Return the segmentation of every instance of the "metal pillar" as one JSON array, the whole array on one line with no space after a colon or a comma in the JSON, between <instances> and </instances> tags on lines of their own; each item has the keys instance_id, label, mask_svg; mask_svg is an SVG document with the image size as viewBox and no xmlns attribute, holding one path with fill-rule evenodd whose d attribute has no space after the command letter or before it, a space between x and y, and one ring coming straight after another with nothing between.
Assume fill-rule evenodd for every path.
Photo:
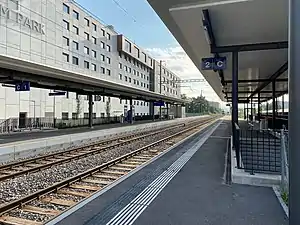
<instances>
[{"instance_id":1,"label":"metal pillar","mask_svg":"<svg viewBox=\"0 0 300 225\"><path fill-rule=\"evenodd\" d=\"M244 119L246 119L246 103L244 103Z\"/></svg>"},{"instance_id":2,"label":"metal pillar","mask_svg":"<svg viewBox=\"0 0 300 225\"><path fill-rule=\"evenodd\" d=\"M282 95L282 114L284 114L284 95Z\"/></svg>"},{"instance_id":3,"label":"metal pillar","mask_svg":"<svg viewBox=\"0 0 300 225\"><path fill-rule=\"evenodd\" d=\"M130 113L129 116L130 114L129 119L130 124L133 124L133 101L134 100L130 99Z\"/></svg>"},{"instance_id":4,"label":"metal pillar","mask_svg":"<svg viewBox=\"0 0 300 225\"><path fill-rule=\"evenodd\" d=\"M247 106L246 113L246 119L248 123L249 113L248 109L249 107L248 102L247 101L246 108Z\"/></svg>"},{"instance_id":5,"label":"metal pillar","mask_svg":"<svg viewBox=\"0 0 300 225\"><path fill-rule=\"evenodd\" d=\"M260 103L261 105L260 100L260 91L258 94L258 114L257 112L258 117L258 121L260 121L260 117L261 113L260 114L261 110L261 106Z\"/></svg>"},{"instance_id":6,"label":"metal pillar","mask_svg":"<svg viewBox=\"0 0 300 225\"><path fill-rule=\"evenodd\" d=\"M170 104L166 103L167 116L167 120L169 117L169 105Z\"/></svg>"},{"instance_id":7,"label":"metal pillar","mask_svg":"<svg viewBox=\"0 0 300 225\"><path fill-rule=\"evenodd\" d=\"M93 97L92 99L93 95L91 94L87 95L89 96L89 127L92 128L93 126L93 116L92 118L93 112Z\"/></svg>"},{"instance_id":8,"label":"metal pillar","mask_svg":"<svg viewBox=\"0 0 300 225\"><path fill-rule=\"evenodd\" d=\"M253 98L251 97L250 101L250 105L251 109L250 108L251 116L251 123L253 120Z\"/></svg>"},{"instance_id":9,"label":"metal pillar","mask_svg":"<svg viewBox=\"0 0 300 225\"><path fill-rule=\"evenodd\" d=\"M232 121L233 137L236 138L235 135L235 124L239 125L238 124L238 52L232 52Z\"/></svg>"},{"instance_id":10,"label":"metal pillar","mask_svg":"<svg viewBox=\"0 0 300 225\"><path fill-rule=\"evenodd\" d=\"M268 108L269 105L267 101L266 104L266 112L267 110L266 114L268 118L269 112L268 113L269 110L269 106Z\"/></svg>"},{"instance_id":11,"label":"metal pillar","mask_svg":"<svg viewBox=\"0 0 300 225\"><path fill-rule=\"evenodd\" d=\"M276 110L276 98L275 94L276 94L275 90L276 92L275 87L275 80L273 80L272 83L272 125L274 130L275 128L275 120L276 112L275 114Z\"/></svg>"},{"instance_id":12,"label":"metal pillar","mask_svg":"<svg viewBox=\"0 0 300 225\"><path fill-rule=\"evenodd\" d=\"M160 95L162 92L162 60L160 60ZM160 105L159 111L159 115L160 119L159 117L160 121L162 118L162 109Z\"/></svg>"},{"instance_id":13,"label":"metal pillar","mask_svg":"<svg viewBox=\"0 0 300 225\"><path fill-rule=\"evenodd\" d=\"M300 207L300 179L299 175L300 167L300 150L299 152L300 144L299 134L300 132L300 97L299 99L300 93L299 85L300 83L300 69L299 65L300 57L299 53L300 47L300 16L299 12L300 8L300 1L294 0L290 0L289 3L289 57L288 61L289 75L288 81L289 99L289 144L289 225L300 225L300 212L299 214Z\"/></svg>"}]
</instances>

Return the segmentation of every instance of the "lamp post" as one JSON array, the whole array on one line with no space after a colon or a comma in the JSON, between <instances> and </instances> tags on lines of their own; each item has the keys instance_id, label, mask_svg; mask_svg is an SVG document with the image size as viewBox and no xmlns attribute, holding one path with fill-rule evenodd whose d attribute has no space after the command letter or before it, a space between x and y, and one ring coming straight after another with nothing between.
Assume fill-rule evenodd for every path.
<instances>
[{"instance_id":1,"label":"lamp post","mask_svg":"<svg viewBox=\"0 0 300 225\"><path fill-rule=\"evenodd\" d=\"M162 62L166 62L164 60L160 60L160 94L162 94ZM161 104L160 106L160 119L161 121L162 113Z\"/></svg>"}]
</instances>

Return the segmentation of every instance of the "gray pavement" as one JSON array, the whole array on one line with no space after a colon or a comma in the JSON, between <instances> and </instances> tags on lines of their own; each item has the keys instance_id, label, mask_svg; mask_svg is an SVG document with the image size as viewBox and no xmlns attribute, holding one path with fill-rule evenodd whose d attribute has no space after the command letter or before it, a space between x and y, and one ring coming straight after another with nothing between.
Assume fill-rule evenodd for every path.
<instances>
[{"instance_id":1,"label":"gray pavement","mask_svg":"<svg viewBox=\"0 0 300 225\"><path fill-rule=\"evenodd\" d=\"M230 122L222 124L212 135L154 200L149 206L137 219L134 224L139 225L155 224L156 225L182 225L193 224L208 225L287 225L288 221L276 198L271 188L245 186L232 184L232 185L225 184L223 179L225 158L227 143L230 132ZM112 218L149 185L155 179L199 140L202 136L204 131L183 144L180 145L160 158L136 173L121 183L87 204L77 211L58 223L58 225L68 224L77 225L96 225L105 224Z\"/></svg>"},{"instance_id":2,"label":"gray pavement","mask_svg":"<svg viewBox=\"0 0 300 225\"><path fill-rule=\"evenodd\" d=\"M92 128L86 127L75 128L59 129L53 130L37 131L31 132L27 131L21 132L16 132L9 134L0 134L0 144L10 143L20 141L31 140L35 139L52 137L71 134L88 132L98 130L128 126L131 124L127 123L116 123L114 124L107 124L97 125ZM151 120L147 120L145 121L140 121L134 122L134 125L139 124L155 122ZM158 121L160 120L158 120L154 121Z\"/></svg>"}]
</instances>

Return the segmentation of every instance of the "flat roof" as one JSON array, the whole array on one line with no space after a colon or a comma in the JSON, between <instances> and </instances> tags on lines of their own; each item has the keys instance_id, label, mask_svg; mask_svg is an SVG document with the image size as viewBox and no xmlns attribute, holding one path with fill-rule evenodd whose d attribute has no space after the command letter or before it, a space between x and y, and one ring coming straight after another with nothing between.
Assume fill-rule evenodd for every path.
<instances>
[{"instance_id":1,"label":"flat roof","mask_svg":"<svg viewBox=\"0 0 300 225\"><path fill-rule=\"evenodd\" d=\"M226 100L230 101L231 93L232 69L231 50L236 49L243 50L239 54L239 83L238 87L239 91L239 99L249 99L250 96L256 96L258 90L261 91L260 95L263 101L272 98L272 86L270 83L271 78L276 78L280 80L275 85L276 95L280 96L288 91L287 74L287 69L288 51L287 47L288 33L288 1L284 0L173 0L147 0L183 48L207 81L222 100ZM215 56L210 47L214 45L224 52L217 55L227 57L227 69L219 73L201 69L201 59ZM209 27L211 32L206 32L202 21L208 19L210 23ZM246 51L250 47L260 51ZM213 34L213 40L211 40L211 34ZM255 44L253 47L249 44Z\"/></svg>"},{"instance_id":2,"label":"flat roof","mask_svg":"<svg viewBox=\"0 0 300 225\"><path fill-rule=\"evenodd\" d=\"M26 80L32 82L33 86L42 88L68 90L80 93L103 94L110 96L122 98L130 98L148 101L157 101L162 100L171 103L186 103L186 100L168 96L162 95L158 93L124 85L119 83L104 79L95 77L87 74L73 72L66 70L21 59L14 57L3 55L0 54L0 82L4 83L8 83L13 80L18 81Z\"/></svg>"}]
</instances>

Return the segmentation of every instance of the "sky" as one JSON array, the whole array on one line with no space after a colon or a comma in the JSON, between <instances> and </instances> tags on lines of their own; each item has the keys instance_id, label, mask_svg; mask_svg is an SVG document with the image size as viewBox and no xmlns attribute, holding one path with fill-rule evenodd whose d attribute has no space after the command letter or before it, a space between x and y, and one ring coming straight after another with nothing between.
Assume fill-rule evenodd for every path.
<instances>
[{"instance_id":1,"label":"sky","mask_svg":"<svg viewBox=\"0 0 300 225\"><path fill-rule=\"evenodd\" d=\"M173 36L151 7L146 0L76 0L76 2L95 15L106 25L113 25L115 29L118 33L122 34L139 46L147 51L151 56L157 60L164 60L166 68L167 67L182 79L200 79L204 77L202 75L189 58ZM182 93L184 93L191 97L199 96L202 90L203 95L210 101L220 101L219 97L218 97L209 85L205 82L201 83L191 83L182 85Z\"/></svg>"}]
</instances>

